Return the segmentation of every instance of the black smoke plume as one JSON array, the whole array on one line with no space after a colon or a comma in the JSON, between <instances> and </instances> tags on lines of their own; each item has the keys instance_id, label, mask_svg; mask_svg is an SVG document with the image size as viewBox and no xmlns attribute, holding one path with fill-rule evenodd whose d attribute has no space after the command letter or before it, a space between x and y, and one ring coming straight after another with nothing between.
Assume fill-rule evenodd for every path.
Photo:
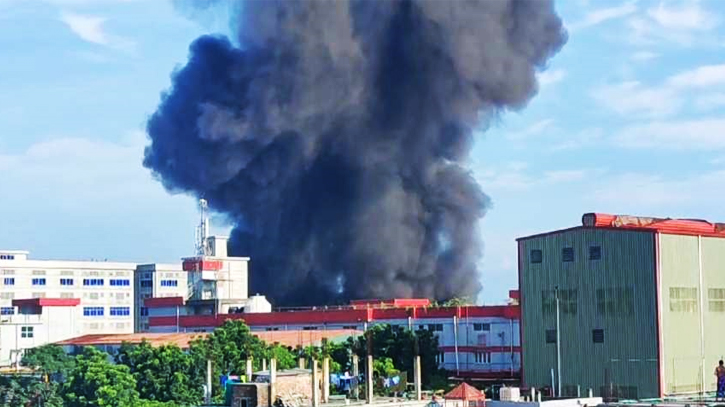
<instances>
[{"instance_id":1,"label":"black smoke plume","mask_svg":"<svg viewBox=\"0 0 725 407\"><path fill-rule=\"evenodd\" d=\"M501 111L522 108L537 92L536 73L567 39L551 0L309 1L275 1L219 2L201 1L201 7L232 6L234 37L204 36L191 43L188 63L173 74L173 85L147 124L151 144L146 148L144 165L158 175L167 190L206 197L213 209L229 215L236 223L230 242L231 254L251 256L251 291L266 294L276 305L319 304L358 298L422 297L445 299L457 296L475 297L482 287L477 265L482 255L477 226L490 202L464 165L473 142L472 129L482 128Z\"/></svg>"}]
</instances>

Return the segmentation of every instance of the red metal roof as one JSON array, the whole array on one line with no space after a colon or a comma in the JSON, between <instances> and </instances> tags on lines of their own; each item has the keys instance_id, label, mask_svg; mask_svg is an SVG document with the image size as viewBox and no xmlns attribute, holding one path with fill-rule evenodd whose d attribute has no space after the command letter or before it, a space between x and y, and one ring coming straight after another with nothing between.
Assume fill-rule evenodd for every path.
<instances>
[{"instance_id":1,"label":"red metal roof","mask_svg":"<svg viewBox=\"0 0 725 407\"><path fill-rule=\"evenodd\" d=\"M31 298L29 299L16 299L12 301L12 305L19 307L25 306L44 307L53 307L72 306L76 306L80 304L80 299L76 298Z\"/></svg>"},{"instance_id":2,"label":"red metal roof","mask_svg":"<svg viewBox=\"0 0 725 407\"><path fill-rule=\"evenodd\" d=\"M622 215L616 215L593 213L589 213L582 216L582 224L586 227L608 227L628 229L646 229L668 234L695 235L721 237L725 237L725 223L715 223L704 220L660 218Z\"/></svg>"},{"instance_id":3,"label":"red metal roof","mask_svg":"<svg viewBox=\"0 0 725 407\"><path fill-rule=\"evenodd\" d=\"M144 306L148 308L160 308L169 307L184 306L184 298L180 296L175 297L160 297L148 298L144 300Z\"/></svg>"},{"instance_id":4,"label":"red metal roof","mask_svg":"<svg viewBox=\"0 0 725 407\"><path fill-rule=\"evenodd\" d=\"M227 319L243 319L248 326L296 325L355 324L379 320L406 319L410 317L416 319L444 318L491 317L497 317L511 319L520 319L520 305L507 305L505 306L466 306L462 307L382 309L339 309L273 312L266 313L204 315L183 315L179 317L179 325L183 327L212 327L219 326ZM151 316L149 320L149 326L175 326L177 322L176 316Z\"/></svg>"},{"instance_id":5,"label":"red metal roof","mask_svg":"<svg viewBox=\"0 0 725 407\"><path fill-rule=\"evenodd\" d=\"M445 399L454 400L476 401L481 400L485 400L485 394L480 391L474 387L463 382L448 393L444 397Z\"/></svg>"}]
</instances>

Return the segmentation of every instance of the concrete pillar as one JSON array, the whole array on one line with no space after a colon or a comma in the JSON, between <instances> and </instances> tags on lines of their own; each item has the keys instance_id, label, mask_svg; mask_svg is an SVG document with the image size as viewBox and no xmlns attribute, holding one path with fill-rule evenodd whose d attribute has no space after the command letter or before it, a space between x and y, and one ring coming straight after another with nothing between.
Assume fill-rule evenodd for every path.
<instances>
[{"instance_id":1,"label":"concrete pillar","mask_svg":"<svg viewBox=\"0 0 725 407\"><path fill-rule=\"evenodd\" d=\"M359 376L359 358L357 354L353 354L352 357L352 362L353 376L357 379ZM353 391L353 397L357 400L359 400L359 387L355 387Z\"/></svg>"},{"instance_id":2,"label":"concrete pillar","mask_svg":"<svg viewBox=\"0 0 725 407\"><path fill-rule=\"evenodd\" d=\"M276 368L277 368L276 359L272 358L270 361L270 371L269 394L269 407L273 406L276 399L276 379L277 375Z\"/></svg>"},{"instance_id":3,"label":"concrete pillar","mask_svg":"<svg viewBox=\"0 0 725 407\"><path fill-rule=\"evenodd\" d=\"M208 405L211 401L212 395L212 362L209 358L209 360L207 360L206 391L205 399Z\"/></svg>"},{"instance_id":4,"label":"concrete pillar","mask_svg":"<svg viewBox=\"0 0 725 407\"><path fill-rule=\"evenodd\" d=\"M414 358L414 380L416 399L419 402L422 398L422 390L421 367L421 359L419 355Z\"/></svg>"},{"instance_id":5,"label":"concrete pillar","mask_svg":"<svg viewBox=\"0 0 725 407\"><path fill-rule=\"evenodd\" d=\"M532 403L535 399L535 395L536 391L534 387L533 386L530 390L530 395Z\"/></svg>"},{"instance_id":6,"label":"concrete pillar","mask_svg":"<svg viewBox=\"0 0 725 407\"><path fill-rule=\"evenodd\" d=\"M588 394L589 398L592 398L593 396L593 392L591 388L588 389Z\"/></svg>"},{"instance_id":7,"label":"concrete pillar","mask_svg":"<svg viewBox=\"0 0 725 407\"><path fill-rule=\"evenodd\" d=\"M253 379L253 361L251 358L246 360L246 372L245 370L247 382L251 382Z\"/></svg>"},{"instance_id":8,"label":"concrete pillar","mask_svg":"<svg viewBox=\"0 0 725 407\"><path fill-rule=\"evenodd\" d=\"M267 361L266 359L262 359L262 371L266 371L267 369Z\"/></svg>"},{"instance_id":9,"label":"concrete pillar","mask_svg":"<svg viewBox=\"0 0 725 407\"><path fill-rule=\"evenodd\" d=\"M322 400L325 404L329 402L330 390L330 358L326 356L323 360L322 371L322 387L323 385L322 392Z\"/></svg>"},{"instance_id":10,"label":"concrete pillar","mask_svg":"<svg viewBox=\"0 0 725 407\"><path fill-rule=\"evenodd\" d=\"M537 395L537 402L540 403L542 402L542 395L540 391Z\"/></svg>"},{"instance_id":11,"label":"concrete pillar","mask_svg":"<svg viewBox=\"0 0 725 407\"><path fill-rule=\"evenodd\" d=\"M312 407L318 407L320 403L320 398L319 375L317 359L316 361L313 357L311 360L312 378Z\"/></svg>"},{"instance_id":12,"label":"concrete pillar","mask_svg":"<svg viewBox=\"0 0 725 407\"><path fill-rule=\"evenodd\" d=\"M298 365L299 369L305 369L305 359L304 357L300 357L298 360Z\"/></svg>"},{"instance_id":13,"label":"concrete pillar","mask_svg":"<svg viewBox=\"0 0 725 407\"><path fill-rule=\"evenodd\" d=\"M373 358L372 354L367 356L366 375L366 400L368 404L373 404Z\"/></svg>"}]
</instances>

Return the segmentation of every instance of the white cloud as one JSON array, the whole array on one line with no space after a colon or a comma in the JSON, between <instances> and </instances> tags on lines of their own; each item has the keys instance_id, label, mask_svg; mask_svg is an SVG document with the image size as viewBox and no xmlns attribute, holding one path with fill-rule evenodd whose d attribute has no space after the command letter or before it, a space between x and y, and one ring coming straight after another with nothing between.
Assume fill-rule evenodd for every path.
<instances>
[{"instance_id":1,"label":"white cloud","mask_svg":"<svg viewBox=\"0 0 725 407\"><path fill-rule=\"evenodd\" d=\"M701 66L691 70L670 77L667 81L667 85L676 87L691 88L698 88L715 86L720 85L725 85L725 64L718 65L709 65Z\"/></svg>"},{"instance_id":2,"label":"white cloud","mask_svg":"<svg viewBox=\"0 0 725 407\"><path fill-rule=\"evenodd\" d=\"M102 17L78 14L69 12L61 12L60 20L68 26L71 30L82 39L88 42L96 44L129 51L133 49L134 43L127 39L106 33L103 26L107 19Z\"/></svg>"},{"instance_id":3,"label":"white cloud","mask_svg":"<svg viewBox=\"0 0 725 407\"><path fill-rule=\"evenodd\" d=\"M626 33L626 40L635 45L649 45L657 43L666 43L670 45L674 44L682 46L705 45L712 45L717 42L714 36L707 36L703 34L714 29L719 25L719 21L712 12L702 8L700 2L692 1L683 3L679 6L667 5L662 1L657 7L652 7L642 14L637 14L628 20L628 29Z\"/></svg>"},{"instance_id":4,"label":"white cloud","mask_svg":"<svg viewBox=\"0 0 725 407\"><path fill-rule=\"evenodd\" d=\"M528 165L518 162L511 162L499 167L480 169L475 169L474 172L476 178L484 189L488 191L493 191L494 195L498 194L504 191L527 191L535 188L550 187L556 185L578 183L593 174L598 174L603 172L603 170L590 169L575 169L540 171L529 169Z\"/></svg>"},{"instance_id":5,"label":"white cloud","mask_svg":"<svg viewBox=\"0 0 725 407\"><path fill-rule=\"evenodd\" d=\"M632 60L639 62L644 62L649 61L655 59L659 57L659 54L653 52L647 51L638 51L640 52L635 52L631 57Z\"/></svg>"},{"instance_id":6,"label":"white cloud","mask_svg":"<svg viewBox=\"0 0 725 407\"><path fill-rule=\"evenodd\" d=\"M702 150L721 149L725 148L725 119L702 119L698 120L666 121L658 121L628 126L615 135L612 141L620 147L678 150Z\"/></svg>"},{"instance_id":7,"label":"white cloud","mask_svg":"<svg viewBox=\"0 0 725 407\"><path fill-rule=\"evenodd\" d=\"M629 81L616 84L600 86L594 89L591 95L595 100L603 106L621 115L629 116L634 115L641 115L649 117L657 117L669 115L678 111L682 106L683 102L672 89L665 87L647 87L637 81Z\"/></svg>"},{"instance_id":8,"label":"white cloud","mask_svg":"<svg viewBox=\"0 0 725 407\"><path fill-rule=\"evenodd\" d=\"M566 76L566 71L562 69L555 69L553 70L547 70L538 74L537 76L539 84L543 87L552 85L562 81Z\"/></svg>"},{"instance_id":9,"label":"white cloud","mask_svg":"<svg viewBox=\"0 0 725 407\"><path fill-rule=\"evenodd\" d=\"M699 110L708 111L720 108L725 106L725 92L713 92L697 96L695 101L695 105Z\"/></svg>"},{"instance_id":10,"label":"white cloud","mask_svg":"<svg viewBox=\"0 0 725 407\"><path fill-rule=\"evenodd\" d=\"M555 152L579 149L596 143L600 141L604 138L604 129L598 127L585 129L573 135L570 135L565 138L555 141L549 149L549 151Z\"/></svg>"},{"instance_id":11,"label":"white cloud","mask_svg":"<svg viewBox=\"0 0 725 407\"><path fill-rule=\"evenodd\" d=\"M618 6L597 9L590 12L580 21L574 23L567 26L567 29L572 32L586 28L598 25L607 21L622 18L631 15L637 11L636 7L633 3L629 2Z\"/></svg>"},{"instance_id":12,"label":"white cloud","mask_svg":"<svg viewBox=\"0 0 725 407\"><path fill-rule=\"evenodd\" d=\"M715 206L722 207L719 203L724 197L722 191L725 191L725 170L720 170L702 173L688 174L678 177L667 177L658 175L639 173L631 173L621 174L597 185L587 201L609 208L613 212L652 215L659 213L668 216L677 216L674 212L681 212L685 208L693 208L699 212L694 216L701 216L708 210L704 207Z\"/></svg>"},{"instance_id":13,"label":"white cloud","mask_svg":"<svg viewBox=\"0 0 725 407\"><path fill-rule=\"evenodd\" d=\"M519 131L515 131L506 133L506 138L513 141L522 141L541 134L548 130L551 130L554 126L554 120L549 118L548 119L544 119L534 123L527 127Z\"/></svg>"}]
</instances>

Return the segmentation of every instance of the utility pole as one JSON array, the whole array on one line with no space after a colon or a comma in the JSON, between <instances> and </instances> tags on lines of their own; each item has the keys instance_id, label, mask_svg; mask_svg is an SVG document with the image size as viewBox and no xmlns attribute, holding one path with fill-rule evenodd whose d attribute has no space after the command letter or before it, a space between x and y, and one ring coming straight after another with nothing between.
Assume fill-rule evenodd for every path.
<instances>
[{"instance_id":1,"label":"utility pole","mask_svg":"<svg viewBox=\"0 0 725 407\"><path fill-rule=\"evenodd\" d=\"M561 346L560 323L560 310L559 289L557 285L555 288L556 316L556 336L557 358L557 396L561 398L562 393L561 372Z\"/></svg>"}]
</instances>

